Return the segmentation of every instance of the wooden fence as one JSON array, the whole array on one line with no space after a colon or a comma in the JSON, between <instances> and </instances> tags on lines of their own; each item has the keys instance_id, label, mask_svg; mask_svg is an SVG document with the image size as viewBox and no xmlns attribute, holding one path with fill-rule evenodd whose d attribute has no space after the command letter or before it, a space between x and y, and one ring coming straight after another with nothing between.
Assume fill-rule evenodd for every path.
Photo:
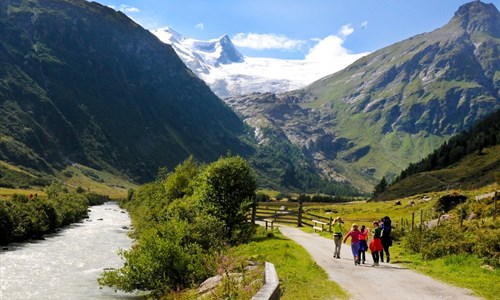
<instances>
[{"instance_id":1,"label":"wooden fence","mask_svg":"<svg viewBox=\"0 0 500 300\"><path fill-rule=\"evenodd\" d=\"M267 205L264 203L259 205L255 204L252 208L248 218L254 223L257 221L266 221L272 225L274 222L297 225L298 227L307 226L318 229L320 225L322 230L331 232L333 218L318 215L304 211L302 202L297 202L296 208L284 205L279 207L275 205ZM428 228L438 226L445 221L457 222L462 226L464 220L471 218L462 210L458 217L452 217L439 213L432 209L422 210L413 212L409 218L392 219L392 223L393 227L400 228L403 232L416 229ZM491 194L486 195L493 200L493 210L492 217L495 221L497 214L497 201L500 197L498 191ZM372 220L366 219L367 220L355 219L357 220L343 218L347 221L363 223L371 223Z\"/></svg>"},{"instance_id":2,"label":"wooden fence","mask_svg":"<svg viewBox=\"0 0 500 300\"><path fill-rule=\"evenodd\" d=\"M331 232L332 217L326 217L306 212L304 212L301 201L300 203L299 201L297 209L295 209L284 206L277 208L276 206L256 205L252 208L251 217L252 222L259 221L270 221L288 224L292 224L300 227L304 226L315 227L321 226L321 230Z\"/></svg>"}]
</instances>

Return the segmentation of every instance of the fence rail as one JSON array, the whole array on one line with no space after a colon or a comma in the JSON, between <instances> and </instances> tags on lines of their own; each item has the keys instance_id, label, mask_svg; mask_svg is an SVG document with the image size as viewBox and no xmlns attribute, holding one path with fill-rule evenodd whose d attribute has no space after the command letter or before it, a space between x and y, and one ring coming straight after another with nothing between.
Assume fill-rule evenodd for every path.
<instances>
[{"instance_id":1,"label":"fence rail","mask_svg":"<svg viewBox=\"0 0 500 300\"><path fill-rule=\"evenodd\" d=\"M285 206L281 206L280 208L271 208L267 206L259 206L255 205L252 209L252 213L248 215L254 216L252 221L258 220L262 221L265 219L269 220L271 219L275 222L290 224L295 224L300 227L305 226L314 227L314 221L318 221L323 222L327 224L325 230L331 232L332 217L326 217L303 211L301 202L299 202L297 209L290 208Z\"/></svg>"}]
</instances>

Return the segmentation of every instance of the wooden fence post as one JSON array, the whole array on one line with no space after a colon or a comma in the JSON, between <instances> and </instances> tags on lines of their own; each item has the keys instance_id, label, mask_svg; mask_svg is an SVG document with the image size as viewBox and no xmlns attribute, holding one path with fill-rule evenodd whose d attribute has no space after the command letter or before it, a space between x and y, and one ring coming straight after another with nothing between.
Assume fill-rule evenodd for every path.
<instances>
[{"instance_id":1,"label":"wooden fence post","mask_svg":"<svg viewBox=\"0 0 500 300\"><path fill-rule=\"evenodd\" d=\"M464 227L463 226L464 212L462 207L460 210L460 228Z\"/></svg>"},{"instance_id":2,"label":"wooden fence post","mask_svg":"<svg viewBox=\"0 0 500 300\"><path fill-rule=\"evenodd\" d=\"M332 232L332 224L333 220L332 216L330 216L329 221L329 230L327 231Z\"/></svg>"},{"instance_id":3,"label":"wooden fence post","mask_svg":"<svg viewBox=\"0 0 500 300\"><path fill-rule=\"evenodd\" d=\"M421 209L420 218L420 230L424 229L423 228L423 209Z\"/></svg>"},{"instance_id":4,"label":"wooden fence post","mask_svg":"<svg viewBox=\"0 0 500 300\"><path fill-rule=\"evenodd\" d=\"M412 223L411 227L412 231L414 230L414 226L415 212L412 212Z\"/></svg>"},{"instance_id":5,"label":"wooden fence post","mask_svg":"<svg viewBox=\"0 0 500 300\"><path fill-rule=\"evenodd\" d=\"M493 221L495 221L497 212L497 202L498 194L496 191L494 194L494 208L493 217Z\"/></svg>"},{"instance_id":6,"label":"wooden fence post","mask_svg":"<svg viewBox=\"0 0 500 300\"><path fill-rule=\"evenodd\" d=\"M299 200L298 214L297 221L298 221L297 225L298 227L302 227L302 218L303 208L302 210L303 206L303 201Z\"/></svg>"},{"instance_id":7,"label":"wooden fence post","mask_svg":"<svg viewBox=\"0 0 500 300\"><path fill-rule=\"evenodd\" d=\"M256 215L257 204L255 198L252 204L252 208L251 221L252 225L255 225Z\"/></svg>"}]
</instances>

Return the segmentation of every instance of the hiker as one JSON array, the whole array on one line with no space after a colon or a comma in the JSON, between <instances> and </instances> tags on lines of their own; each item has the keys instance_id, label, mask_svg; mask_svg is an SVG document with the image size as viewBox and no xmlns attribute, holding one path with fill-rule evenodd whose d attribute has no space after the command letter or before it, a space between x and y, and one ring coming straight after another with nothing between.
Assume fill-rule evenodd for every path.
<instances>
[{"instance_id":1,"label":"hiker","mask_svg":"<svg viewBox=\"0 0 500 300\"><path fill-rule=\"evenodd\" d=\"M340 253L342 242L342 237L344 232L343 223L344 223L341 217L338 217L333 220L332 225L332 230L334 234L333 236L335 248L334 247L334 252L333 257L339 259L340 259Z\"/></svg>"},{"instance_id":2,"label":"hiker","mask_svg":"<svg viewBox=\"0 0 500 300\"><path fill-rule=\"evenodd\" d=\"M369 245L369 248L372 254L372 257L374 262L372 266L379 266L379 258L380 252L384 251L383 250L382 241L381 243L382 228L378 226L380 225L378 221L374 221L373 224L374 228L372 229L372 233L373 237Z\"/></svg>"},{"instance_id":3,"label":"hiker","mask_svg":"<svg viewBox=\"0 0 500 300\"><path fill-rule=\"evenodd\" d=\"M350 236L351 238L351 247L352 253L354 257L354 262L355 266L360 264L358 253L359 253L359 238L360 232L358 228L358 225L354 223L351 228L351 229L345 237L342 243L346 243L346 241Z\"/></svg>"},{"instance_id":4,"label":"hiker","mask_svg":"<svg viewBox=\"0 0 500 300\"><path fill-rule=\"evenodd\" d=\"M390 256L389 247L392 246L391 232L392 228L392 223L391 219L387 216L385 216L382 220L383 222L381 228L382 226L382 233L381 240L383 248L383 252L380 253L380 261L384 263L384 251L386 255L386 262L389 263L390 261Z\"/></svg>"},{"instance_id":5,"label":"hiker","mask_svg":"<svg viewBox=\"0 0 500 300\"><path fill-rule=\"evenodd\" d=\"M367 242L368 238L369 230L368 228L365 228L365 225L361 225L359 237L359 243L360 241L358 256L359 258L362 262L362 264L365 264L366 258L366 251L368 250L368 246Z\"/></svg>"}]
</instances>

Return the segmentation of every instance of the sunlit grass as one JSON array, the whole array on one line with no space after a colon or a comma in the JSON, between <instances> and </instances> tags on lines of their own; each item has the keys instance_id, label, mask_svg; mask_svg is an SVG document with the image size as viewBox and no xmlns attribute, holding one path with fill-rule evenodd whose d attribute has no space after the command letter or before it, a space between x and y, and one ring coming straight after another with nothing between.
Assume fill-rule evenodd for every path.
<instances>
[{"instance_id":1,"label":"sunlit grass","mask_svg":"<svg viewBox=\"0 0 500 300\"><path fill-rule=\"evenodd\" d=\"M21 173L23 173L30 176L35 177L35 176L24 170L18 167L3 161L0 161L0 166L2 166L8 169Z\"/></svg>"},{"instance_id":2,"label":"sunlit grass","mask_svg":"<svg viewBox=\"0 0 500 300\"><path fill-rule=\"evenodd\" d=\"M402 264L421 273L455 286L469 289L477 295L486 299L497 299L500 294L500 286L498 283L500 280L500 270L483 265L482 260L472 255L451 255L432 260L424 260L420 255L409 253L396 244L392 249L393 262Z\"/></svg>"},{"instance_id":3,"label":"sunlit grass","mask_svg":"<svg viewBox=\"0 0 500 300\"><path fill-rule=\"evenodd\" d=\"M77 167L71 166L62 171L58 177L69 187L75 189L78 187L82 187L87 191L108 196L112 199L121 199L126 198L129 188L137 188L137 185L117 176L104 171L99 171L80 166ZM85 175L81 170L88 170L94 174L99 181L94 180L96 179ZM72 176L66 176L63 174L69 174Z\"/></svg>"},{"instance_id":4,"label":"sunlit grass","mask_svg":"<svg viewBox=\"0 0 500 300\"><path fill-rule=\"evenodd\" d=\"M38 197L46 197L46 195L44 191L40 189L18 189L4 188L0 188L0 198L7 199L13 198L11 197L16 194L19 195L29 196L30 194L35 195L36 193Z\"/></svg>"},{"instance_id":5,"label":"sunlit grass","mask_svg":"<svg viewBox=\"0 0 500 300\"><path fill-rule=\"evenodd\" d=\"M338 284L329 280L325 271L314 262L306 250L277 232L266 236L261 227L258 235L249 243L237 247L235 254L242 255L248 257L256 257L274 264L279 278L282 291L282 299L348 299L347 295Z\"/></svg>"}]
</instances>

